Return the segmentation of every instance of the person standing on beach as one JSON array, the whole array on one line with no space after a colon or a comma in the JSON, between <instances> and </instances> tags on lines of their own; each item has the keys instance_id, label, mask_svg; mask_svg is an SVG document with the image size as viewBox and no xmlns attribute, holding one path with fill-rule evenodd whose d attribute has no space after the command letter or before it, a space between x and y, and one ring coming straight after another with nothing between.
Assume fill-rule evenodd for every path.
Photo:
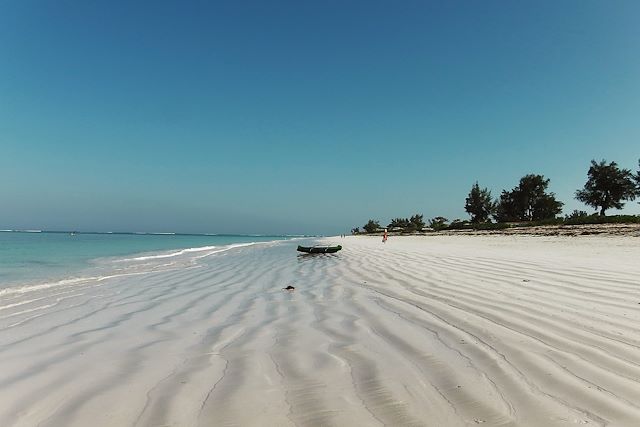
<instances>
[{"instance_id":1,"label":"person standing on beach","mask_svg":"<svg viewBox=\"0 0 640 427\"><path fill-rule=\"evenodd\" d=\"M386 242L388 238L387 229L385 228L384 230L382 242L385 243L386 243Z\"/></svg>"}]
</instances>

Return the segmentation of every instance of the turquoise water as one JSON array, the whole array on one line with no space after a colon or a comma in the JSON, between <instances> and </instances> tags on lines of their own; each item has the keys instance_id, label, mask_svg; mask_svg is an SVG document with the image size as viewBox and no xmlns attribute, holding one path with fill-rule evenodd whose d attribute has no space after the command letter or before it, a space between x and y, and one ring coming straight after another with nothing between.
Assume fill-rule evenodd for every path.
<instances>
[{"instance_id":1,"label":"turquoise water","mask_svg":"<svg viewBox=\"0 0 640 427\"><path fill-rule=\"evenodd\" d=\"M93 266L97 260L104 258L114 258L143 253L153 253L179 249L210 247L222 247L233 244L282 240L290 237L284 236L202 235L114 234L100 234L40 232L0 232L0 288L14 285L64 279L75 277L83 270Z\"/></svg>"}]
</instances>

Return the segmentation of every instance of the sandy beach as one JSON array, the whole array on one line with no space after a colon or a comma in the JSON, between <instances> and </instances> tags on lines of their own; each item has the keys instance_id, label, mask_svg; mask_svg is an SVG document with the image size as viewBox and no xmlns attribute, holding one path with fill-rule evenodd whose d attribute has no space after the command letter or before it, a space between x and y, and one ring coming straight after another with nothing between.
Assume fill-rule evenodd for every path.
<instances>
[{"instance_id":1,"label":"sandy beach","mask_svg":"<svg viewBox=\"0 0 640 427\"><path fill-rule=\"evenodd\" d=\"M473 426L640 425L640 239L627 236L502 236L454 236L392 237L383 245L378 237L331 238L323 241L343 244L344 249L335 255L297 256L294 241L239 247L202 256L177 268L39 288L4 289L0 294L0 426ZM293 293L281 290L287 284L297 287Z\"/></svg>"}]
</instances>

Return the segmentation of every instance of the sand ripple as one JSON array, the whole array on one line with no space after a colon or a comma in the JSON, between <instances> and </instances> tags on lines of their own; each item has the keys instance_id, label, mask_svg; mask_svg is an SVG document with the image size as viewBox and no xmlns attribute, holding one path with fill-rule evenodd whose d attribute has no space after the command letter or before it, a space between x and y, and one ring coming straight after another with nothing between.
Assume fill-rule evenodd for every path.
<instances>
[{"instance_id":1,"label":"sand ripple","mask_svg":"<svg viewBox=\"0 0 640 427\"><path fill-rule=\"evenodd\" d=\"M238 248L200 259L191 267L2 295L0 307L0 426L343 426L366 425L413 426L469 426L640 425L640 266L640 246L634 237L580 237L448 236L444 237L392 238L385 246L376 238L349 238L341 241L345 249L336 255L298 256L293 242ZM293 293L280 289L290 283L297 288Z\"/></svg>"}]
</instances>

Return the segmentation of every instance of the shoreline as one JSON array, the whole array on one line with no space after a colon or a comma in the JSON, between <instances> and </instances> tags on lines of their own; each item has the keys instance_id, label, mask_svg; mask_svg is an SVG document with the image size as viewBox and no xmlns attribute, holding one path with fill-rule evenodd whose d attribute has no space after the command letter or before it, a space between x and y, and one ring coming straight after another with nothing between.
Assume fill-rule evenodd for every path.
<instances>
[{"instance_id":1,"label":"shoreline","mask_svg":"<svg viewBox=\"0 0 640 427\"><path fill-rule=\"evenodd\" d=\"M509 228L493 230L484 230L462 229L421 232L406 233L398 232L388 232L388 236L436 236L441 235L496 236L524 235L539 236L587 236L591 235L606 236L625 236L640 237L640 224L630 223L628 224L597 224L563 225L525 226L517 226ZM375 232L373 233L360 233L354 236L382 236L383 232Z\"/></svg>"},{"instance_id":2,"label":"shoreline","mask_svg":"<svg viewBox=\"0 0 640 427\"><path fill-rule=\"evenodd\" d=\"M202 235L150 234L144 235L133 233L80 233L74 235L58 232L40 232L36 233L13 232L0 235L2 248L0 255L0 291L7 288L35 286L61 282L75 281L119 274L125 271L140 271L159 267L162 261L179 263L194 258L199 254L208 254L237 245L252 244L298 239L291 237L278 236L224 235L208 236Z\"/></svg>"}]
</instances>

